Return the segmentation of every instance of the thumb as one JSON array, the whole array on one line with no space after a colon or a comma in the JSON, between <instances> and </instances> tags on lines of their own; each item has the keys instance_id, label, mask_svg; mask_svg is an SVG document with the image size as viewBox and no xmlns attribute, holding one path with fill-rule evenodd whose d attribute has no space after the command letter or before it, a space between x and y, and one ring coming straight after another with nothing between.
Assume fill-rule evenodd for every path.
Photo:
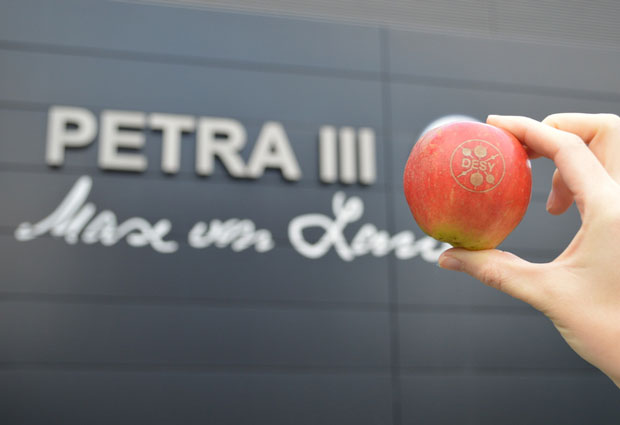
<instances>
[{"instance_id":1,"label":"thumb","mask_svg":"<svg viewBox=\"0 0 620 425\"><path fill-rule=\"evenodd\" d=\"M540 306L541 289L538 284L541 280L535 276L540 273L537 269L535 264L530 263L513 254L495 249L476 251L471 251L463 249L453 248L444 252L438 260L439 266L445 269L464 272L481 281L485 284L532 305L536 308Z\"/></svg>"}]
</instances>

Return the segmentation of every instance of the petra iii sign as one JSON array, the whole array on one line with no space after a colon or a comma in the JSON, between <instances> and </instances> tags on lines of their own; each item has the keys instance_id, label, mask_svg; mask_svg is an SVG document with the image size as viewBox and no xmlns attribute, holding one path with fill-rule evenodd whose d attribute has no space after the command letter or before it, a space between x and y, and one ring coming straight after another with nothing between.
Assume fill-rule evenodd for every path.
<instances>
[{"instance_id":1,"label":"petra iii sign","mask_svg":"<svg viewBox=\"0 0 620 425\"><path fill-rule=\"evenodd\" d=\"M99 119L88 109L65 106L55 106L49 109L45 158L48 165L61 168L68 152L98 143L97 165L104 170L142 172L152 165L141 152L146 140L145 130L160 131L162 135L161 161L157 166L166 174L176 174L180 167L182 133L195 133L195 173L202 176L210 176L214 171L216 157L228 174L236 178L259 179L267 169L277 169L285 180L299 181L303 173L283 125L274 121L264 122L246 162L240 153L247 145L246 129L239 121L229 118L201 117L133 111L106 110L101 113ZM291 218L287 225L288 240L298 254L317 260L332 250L345 262L366 255L381 257L392 253L399 259L418 257L433 263L448 246L428 237L417 239L411 231L403 231L392 235L370 223L363 223L349 240L345 236L345 229L361 222L364 211L363 199L355 196L347 197L342 191L333 194L330 214L310 213ZM79 243L112 246L122 241L133 247L149 247L160 253L175 253L182 245L169 237L174 224L164 217L153 224L142 217L133 217L121 222L113 211L100 208L88 200L94 185L91 176L83 176L78 179L57 208L38 222L22 222L15 231L16 240L28 241L47 234L71 244ZM372 185L376 180L375 132L370 128L320 126L318 130L318 177L321 182ZM187 246L193 249L229 249L235 252L252 249L259 253L267 253L273 249L274 241L270 230L257 228L252 220L240 218L212 218L209 222L199 221L187 232ZM322 236L311 242L304 237L304 230L319 230Z\"/></svg>"},{"instance_id":2,"label":"petra iii sign","mask_svg":"<svg viewBox=\"0 0 620 425\"><path fill-rule=\"evenodd\" d=\"M264 122L246 164L240 154L247 144L246 130L239 121L227 118L201 117L132 111L107 110L102 112L99 121L93 113L83 108L56 106L49 109L46 150L46 163L52 166L63 166L66 150L86 147L94 143L99 130L98 165L103 170L142 172L149 166L159 166L164 173L177 174L180 166L182 133L196 133L195 173L202 176L209 176L214 172L215 158L219 159L229 175L238 178L259 179L267 168L279 170L285 180L296 181L301 180L302 172L285 130L281 123L273 121ZM376 178L375 135L371 128L362 128L357 131L350 127L336 128L324 125L319 132L319 158L320 180L326 183L335 182L373 184ZM160 165L148 164L145 156L140 153L146 139L143 132L147 129L162 132L162 152Z\"/></svg>"}]
</instances>

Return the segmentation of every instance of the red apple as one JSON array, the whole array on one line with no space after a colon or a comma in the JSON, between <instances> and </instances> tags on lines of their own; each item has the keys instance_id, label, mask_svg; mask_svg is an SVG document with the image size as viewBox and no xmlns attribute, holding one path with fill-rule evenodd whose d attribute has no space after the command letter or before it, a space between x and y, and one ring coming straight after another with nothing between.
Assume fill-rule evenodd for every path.
<instances>
[{"instance_id":1,"label":"red apple","mask_svg":"<svg viewBox=\"0 0 620 425\"><path fill-rule=\"evenodd\" d=\"M434 238L472 251L497 247L519 223L527 210L531 192L531 168L525 149L512 134L493 126L475 122L456 122L433 129L422 136L411 151L404 172L404 193L414 218L423 231Z\"/></svg>"}]
</instances>

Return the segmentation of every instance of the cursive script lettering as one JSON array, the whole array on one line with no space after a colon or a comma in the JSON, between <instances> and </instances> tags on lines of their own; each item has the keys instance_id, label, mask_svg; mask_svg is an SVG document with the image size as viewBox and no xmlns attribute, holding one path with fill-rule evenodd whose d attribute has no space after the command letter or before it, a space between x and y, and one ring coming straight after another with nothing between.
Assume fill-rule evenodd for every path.
<instances>
[{"instance_id":1,"label":"cursive script lettering","mask_svg":"<svg viewBox=\"0 0 620 425\"><path fill-rule=\"evenodd\" d=\"M274 248L274 242L271 234L268 230L262 229L256 229L255 224L251 220L232 218L225 221L213 219L208 226L205 222L199 222L195 224L188 234L188 244L194 248L205 248L212 245L218 248L222 248L230 246L233 251L239 252L249 248L253 245L257 252L266 252Z\"/></svg>"},{"instance_id":2,"label":"cursive script lettering","mask_svg":"<svg viewBox=\"0 0 620 425\"><path fill-rule=\"evenodd\" d=\"M349 241L345 235L345 228L363 217L364 204L361 198L354 196L347 198L343 192L336 192L332 199L332 216L316 213L299 215L290 221L288 227L289 241L296 252L308 258L317 259L326 255L332 248L341 259L348 261L366 255L383 257L392 253L399 259L408 259L418 256L429 262L436 262L440 254L451 245L441 244L429 237L417 239L412 231L402 231L392 235L370 223L362 224ZM15 238L20 241L29 241L46 234L63 239L70 244L82 243L112 246L124 239L131 247L149 246L159 253L174 253L180 248L176 241L165 239L172 229L172 222L165 218L152 224L142 217L135 217L119 222L115 213L109 210L98 211L94 203L87 201L93 185L92 177L81 176L55 210L37 223L23 222L15 231ZM260 254L274 249L275 244L272 234L269 230L257 228L254 222L248 219L230 218L225 220L213 219L208 222L200 221L194 224L187 235L188 246L195 249L214 248L229 248L236 253L252 248ZM320 237L315 241L308 240L303 232L319 229Z\"/></svg>"},{"instance_id":3,"label":"cursive script lettering","mask_svg":"<svg viewBox=\"0 0 620 425\"><path fill-rule=\"evenodd\" d=\"M163 253L171 253L177 251L178 243L174 241L164 241L164 237L171 231L171 222L165 218L153 224L142 218L136 217L131 218L119 224L116 216L112 211L104 210L96 215L96 206L92 203L85 203L92 187L92 179L88 176L82 176L77 181L61 203L52 213L42 220L34 224L26 222L19 225L15 232L16 239L20 241L28 241L48 233L55 237L64 238L67 243L74 244L81 238L82 242L88 244L100 243L106 246L112 246L124 238L130 246L139 247L149 245L156 251Z\"/></svg>"},{"instance_id":4,"label":"cursive script lettering","mask_svg":"<svg viewBox=\"0 0 620 425\"><path fill-rule=\"evenodd\" d=\"M430 262L436 262L440 254L451 246L447 244L441 244L437 246L438 242L432 238L425 237L416 241L412 231L402 231L392 236L387 232L378 230L373 224L363 224L349 243L343 234L346 226L360 219L364 211L363 201L358 197L353 196L346 200L345 194L337 191L332 198L332 210L334 218L321 214L308 214L295 217L289 224L288 233L290 242L299 253L309 258L315 259L323 257L332 247L344 261L352 261L357 257L370 254L379 258L393 252L398 259L408 259L419 255L424 260ZM316 242L309 242L304 235L304 231L312 228L318 228L324 232Z\"/></svg>"}]
</instances>

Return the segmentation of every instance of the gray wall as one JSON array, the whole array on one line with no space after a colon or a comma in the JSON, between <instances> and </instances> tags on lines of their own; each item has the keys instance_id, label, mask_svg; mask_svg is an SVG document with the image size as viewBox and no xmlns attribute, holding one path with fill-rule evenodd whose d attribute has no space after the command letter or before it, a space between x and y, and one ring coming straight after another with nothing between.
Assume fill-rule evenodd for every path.
<instances>
[{"instance_id":1,"label":"gray wall","mask_svg":"<svg viewBox=\"0 0 620 425\"><path fill-rule=\"evenodd\" d=\"M298 254L286 236L290 218L309 213L331 214L331 198L338 189L365 201L364 217L347 230L347 238L366 221L393 234L407 229L421 237L402 196L402 169L413 144L426 124L445 114L464 113L482 120L490 113L530 115L538 119L557 111L620 112L620 57L611 51L412 32L376 27L127 3L65 1L3 1L0 24L0 417L3 424L205 424L550 424L616 423L620 418L620 394L610 381L570 351L547 319L524 304L463 276L442 270L418 257L407 260L367 255L346 263L333 251L315 261ZM160 171L161 136L148 130L145 152L150 164L145 173L106 172L97 168L97 145L68 152L64 166L52 169L45 164L47 113L51 105L83 106L98 115L104 108L236 118L246 127L250 147L265 120L282 122L304 174L299 182L286 182L276 170L257 180L233 180L219 163L214 175L203 179L194 173L193 135L184 138L181 171L170 177ZM138 215L153 222L165 217L174 222L171 236L181 244L176 254L160 254L147 247L70 244L49 235L24 243L13 236L19 223L39 220L53 210L80 175L90 175L95 183L90 198L98 207L113 210L121 220ZM316 138L321 125L372 127L377 135L378 179L372 186L327 184L318 181ZM575 208L559 218L548 216L544 207L553 167L547 160L535 161L532 202L523 222L502 246L536 262L549 261L560 252L580 225ZM192 249L182 238L197 220L248 218L273 232L276 247L267 253L234 252L229 248Z\"/></svg>"}]
</instances>

